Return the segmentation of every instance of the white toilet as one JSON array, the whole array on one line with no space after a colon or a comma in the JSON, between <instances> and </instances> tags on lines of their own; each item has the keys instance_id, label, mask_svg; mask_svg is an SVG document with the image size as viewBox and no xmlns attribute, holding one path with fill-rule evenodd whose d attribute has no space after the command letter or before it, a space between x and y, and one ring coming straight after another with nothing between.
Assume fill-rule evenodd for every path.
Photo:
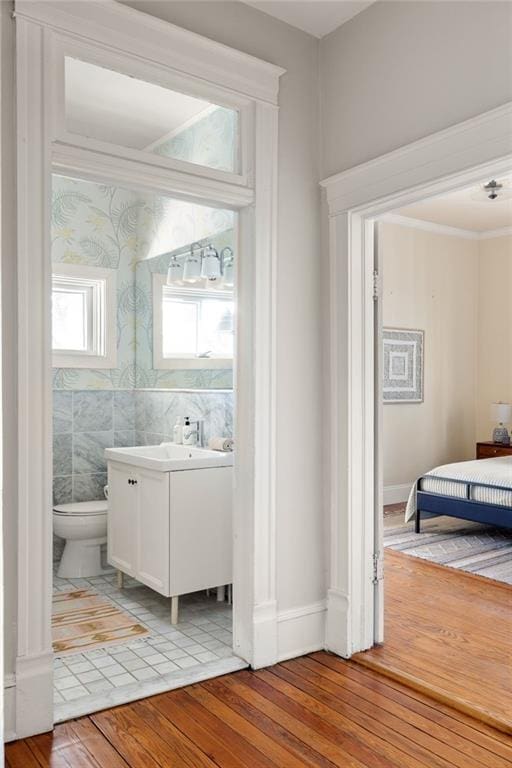
<instances>
[{"instance_id":1,"label":"white toilet","mask_svg":"<svg viewBox=\"0 0 512 768\"><path fill-rule=\"evenodd\" d=\"M108 502L105 500L70 503L55 506L53 510L53 530L56 535L66 540L57 575L62 578L76 578L91 577L101 575L103 571L101 564L101 545L107 543L107 518Z\"/></svg>"}]
</instances>

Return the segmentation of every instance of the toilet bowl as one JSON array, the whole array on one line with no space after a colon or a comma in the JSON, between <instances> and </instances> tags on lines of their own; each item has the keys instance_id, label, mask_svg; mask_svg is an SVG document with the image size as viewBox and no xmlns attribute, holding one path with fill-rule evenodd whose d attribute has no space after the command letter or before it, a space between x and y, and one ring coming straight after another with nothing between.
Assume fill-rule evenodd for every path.
<instances>
[{"instance_id":1,"label":"toilet bowl","mask_svg":"<svg viewBox=\"0 0 512 768\"><path fill-rule=\"evenodd\" d=\"M101 545L107 543L107 516L108 504L107 500L70 503L55 506L53 510L53 529L55 534L66 541L57 574L60 578L80 578L97 576L104 572L101 566Z\"/></svg>"}]
</instances>

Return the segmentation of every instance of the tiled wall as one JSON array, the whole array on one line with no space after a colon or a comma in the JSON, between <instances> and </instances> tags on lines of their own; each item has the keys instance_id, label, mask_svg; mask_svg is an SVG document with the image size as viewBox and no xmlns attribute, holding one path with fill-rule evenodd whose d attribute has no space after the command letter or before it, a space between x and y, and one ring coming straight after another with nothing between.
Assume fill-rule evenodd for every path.
<instances>
[{"instance_id":1,"label":"tiled wall","mask_svg":"<svg viewBox=\"0 0 512 768\"><path fill-rule=\"evenodd\" d=\"M104 451L106 447L154 444L173 440L173 428L178 417L188 416L204 420L206 442L211 436L231 436L233 429L233 392L194 392L126 390L54 390L54 442L53 446L54 504L99 499L103 499L103 488L107 481Z\"/></svg>"},{"instance_id":2,"label":"tiled wall","mask_svg":"<svg viewBox=\"0 0 512 768\"><path fill-rule=\"evenodd\" d=\"M53 416L54 430L53 450L54 504L103 498L103 488L106 483L106 466L103 452L106 447L135 445L135 395L133 391L123 390L111 391L89 390L58 391L54 392L54 412Z\"/></svg>"},{"instance_id":3,"label":"tiled wall","mask_svg":"<svg viewBox=\"0 0 512 768\"><path fill-rule=\"evenodd\" d=\"M136 436L137 444L157 444L161 442L173 440L173 430L178 418L187 416L204 421L205 445L212 436L233 436L233 391L205 392L180 392L160 390L152 391L139 390L135 392L136 412Z\"/></svg>"}]
</instances>

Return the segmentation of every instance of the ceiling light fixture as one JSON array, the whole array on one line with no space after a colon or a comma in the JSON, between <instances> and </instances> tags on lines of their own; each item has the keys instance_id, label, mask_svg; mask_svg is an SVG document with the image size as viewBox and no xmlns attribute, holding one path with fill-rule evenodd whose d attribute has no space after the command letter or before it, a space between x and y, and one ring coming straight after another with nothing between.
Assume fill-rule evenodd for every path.
<instances>
[{"instance_id":1,"label":"ceiling light fixture","mask_svg":"<svg viewBox=\"0 0 512 768\"><path fill-rule=\"evenodd\" d=\"M478 201L486 201L488 200L492 202L501 201L508 199L512 197L512 191L507 182L500 182L494 179L492 179L481 187L478 192L471 195L471 199Z\"/></svg>"}]
</instances>

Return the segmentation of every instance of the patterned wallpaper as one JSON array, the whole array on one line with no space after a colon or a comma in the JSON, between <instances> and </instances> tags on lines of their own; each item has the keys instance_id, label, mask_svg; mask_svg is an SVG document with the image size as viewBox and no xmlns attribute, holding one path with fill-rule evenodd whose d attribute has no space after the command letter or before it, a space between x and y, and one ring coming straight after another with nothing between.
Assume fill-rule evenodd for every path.
<instances>
[{"instance_id":1,"label":"patterned wallpaper","mask_svg":"<svg viewBox=\"0 0 512 768\"><path fill-rule=\"evenodd\" d=\"M211 110L204 116L166 142L154 149L154 153L199 164L212 168L228 171L236 171L236 159L235 152L237 147L238 113L234 110L221 107L217 107Z\"/></svg>"},{"instance_id":2,"label":"patterned wallpaper","mask_svg":"<svg viewBox=\"0 0 512 768\"><path fill-rule=\"evenodd\" d=\"M176 248L220 232L220 239L213 237L214 243L222 246L231 242L234 213L155 196L144 197L132 191L54 175L52 207L52 261L84 264L117 269L117 304L118 368L109 370L54 368L54 389L110 389L143 387L210 388L231 388L232 382L231 371L195 370L154 371L150 362L152 358L152 329L151 271L167 271L169 256L156 258L156 254L168 253ZM151 261L138 261L152 256ZM136 370L140 359L141 371Z\"/></svg>"},{"instance_id":3,"label":"patterned wallpaper","mask_svg":"<svg viewBox=\"0 0 512 768\"><path fill-rule=\"evenodd\" d=\"M186 388L231 389L233 380L232 369L174 370L159 370L153 368L153 324L152 301L152 277L153 273L166 274L169 262L169 255L156 257L137 263L136 274L136 388ZM226 246L233 246L233 230L231 229L211 238L211 243L219 252Z\"/></svg>"}]
</instances>

